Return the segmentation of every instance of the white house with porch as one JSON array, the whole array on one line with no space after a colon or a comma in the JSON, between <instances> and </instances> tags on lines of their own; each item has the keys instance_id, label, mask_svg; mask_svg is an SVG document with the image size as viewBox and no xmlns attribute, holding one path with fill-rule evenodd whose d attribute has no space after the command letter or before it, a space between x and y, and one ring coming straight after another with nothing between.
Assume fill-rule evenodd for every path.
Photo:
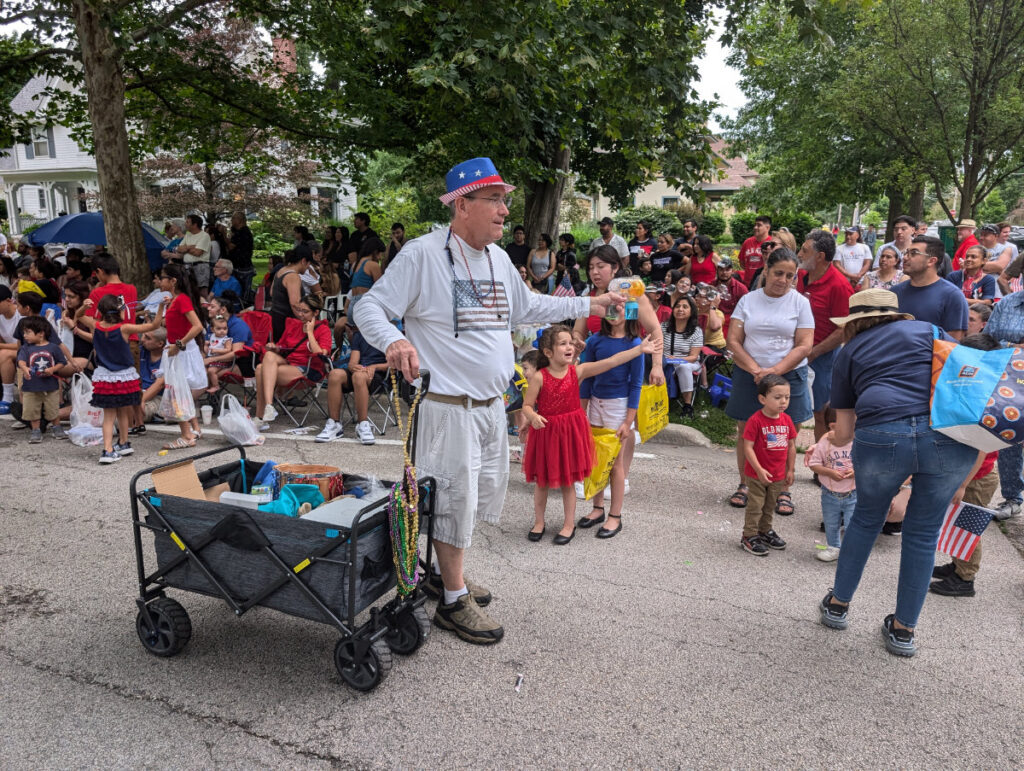
<instances>
[{"instance_id":1,"label":"white house with porch","mask_svg":"<svg viewBox=\"0 0 1024 771\"><path fill-rule=\"evenodd\" d=\"M51 220L57 216L95 210L99 187L95 158L76 143L67 127L57 125L49 127L40 125L32 131L31 141L0 151L0 186L6 202L10 234L19 235L30 225ZM344 179L318 175L315 180L316 186L301 190L293 189L287 192L293 195L306 194L311 196L315 216L343 220L351 216L357 206L353 185ZM31 116L45 109L48 98L47 88L67 87L58 79L38 76L31 79L10 103L11 113L21 116Z\"/></svg>"},{"instance_id":2,"label":"white house with porch","mask_svg":"<svg viewBox=\"0 0 1024 771\"><path fill-rule=\"evenodd\" d=\"M0 156L0 184L4 192L11 232L18 235L30 224L47 221L61 215L89 211L89 202L99 190L95 159L73 139L69 130L64 126L38 127L32 130L31 141L5 150L5 154ZM45 93L48 85L60 83L44 76L37 76L30 80L10 103L11 113L20 116L31 115L45 109L49 97Z\"/></svg>"}]
</instances>

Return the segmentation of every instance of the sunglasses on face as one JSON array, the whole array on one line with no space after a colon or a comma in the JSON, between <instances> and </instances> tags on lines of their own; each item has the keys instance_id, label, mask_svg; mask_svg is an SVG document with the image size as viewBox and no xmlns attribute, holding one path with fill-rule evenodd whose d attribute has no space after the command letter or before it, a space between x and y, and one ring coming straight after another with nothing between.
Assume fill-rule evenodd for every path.
<instances>
[{"instance_id":1,"label":"sunglasses on face","mask_svg":"<svg viewBox=\"0 0 1024 771\"><path fill-rule=\"evenodd\" d=\"M763 242L760 247L761 251L769 251L778 246L778 244L771 242Z\"/></svg>"}]
</instances>

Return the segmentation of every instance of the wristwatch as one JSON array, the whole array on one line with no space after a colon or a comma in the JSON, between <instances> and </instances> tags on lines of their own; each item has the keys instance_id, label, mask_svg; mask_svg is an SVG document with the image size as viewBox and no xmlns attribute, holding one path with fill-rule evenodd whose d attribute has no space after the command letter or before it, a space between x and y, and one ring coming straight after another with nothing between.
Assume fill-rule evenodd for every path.
<instances>
[{"instance_id":1,"label":"wristwatch","mask_svg":"<svg viewBox=\"0 0 1024 771\"><path fill-rule=\"evenodd\" d=\"M184 350L185 348L185 343L181 340L179 339L175 344L179 350Z\"/></svg>"}]
</instances>

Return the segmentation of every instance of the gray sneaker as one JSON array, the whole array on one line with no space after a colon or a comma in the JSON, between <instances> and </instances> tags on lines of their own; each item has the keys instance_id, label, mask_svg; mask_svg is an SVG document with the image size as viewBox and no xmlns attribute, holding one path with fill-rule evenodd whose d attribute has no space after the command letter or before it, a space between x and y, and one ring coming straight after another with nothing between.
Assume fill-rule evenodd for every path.
<instances>
[{"instance_id":1,"label":"gray sneaker","mask_svg":"<svg viewBox=\"0 0 1024 771\"><path fill-rule=\"evenodd\" d=\"M502 639L504 631L474 600L470 593L461 596L449 606L439 602L434 617L434 624L439 627L454 632L463 639L475 644L487 645L497 643Z\"/></svg>"},{"instance_id":2,"label":"gray sneaker","mask_svg":"<svg viewBox=\"0 0 1024 771\"><path fill-rule=\"evenodd\" d=\"M29 443L41 443L43 439L42 433L40 429L36 428L32 430L29 439L28 438Z\"/></svg>"},{"instance_id":3,"label":"gray sneaker","mask_svg":"<svg viewBox=\"0 0 1024 771\"><path fill-rule=\"evenodd\" d=\"M56 439L67 439L69 438L67 434L59 424L55 424L50 427L49 431L51 438Z\"/></svg>"},{"instance_id":4,"label":"gray sneaker","mask_svg":"<svg viewBox=\"0 0 1024 771\"><path fill-rule=\"evenodd\" d=\"M420 581L420 587L428 597L439 600L443 597L444 586L441 576L431 569L426 571L426 577ZM489 590L477 584L465 576L464 583L478 606L483 607L487 606L492 600L492 595Z\"/></svg>"},{"instance_id":5,"label":"gray sneaker","mask_svg":"<svg viewBox=\"0 0 1024 771\"><path fill-rule=\"evenodd\" d=\"M913 657L917 651L914 641L914 631L897 628L894 624L894 614L889 614L883 621L882 630L886 649L894 655L905 657Z\"/></svg>"},{"instance_id":6,"label":"gray sneaker","mask_svg":"<svg viewBox=\"0 0 1024 771\"><path fill-rule=\"evenodd\" d=\"M995 511L994 518L998 521L1003 521L1020 515L1022 510L1022 505L1020 501L1004 500Z\"/></svg>"}]
</instances>

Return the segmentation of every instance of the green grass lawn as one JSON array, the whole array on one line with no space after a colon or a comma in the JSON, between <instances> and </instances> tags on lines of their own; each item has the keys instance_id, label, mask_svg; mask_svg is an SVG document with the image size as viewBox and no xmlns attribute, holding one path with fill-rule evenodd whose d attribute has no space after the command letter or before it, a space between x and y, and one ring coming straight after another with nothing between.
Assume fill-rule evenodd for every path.
<instances>
[{"instance_id":1,"label":"green grass lawn","mask_svg":"<svg viewBox=\"0 0 1024 771\"><path fill-rule=\"evenodd\" d=\"M701 394L695 405L695 415L691 418L683 418L680 413L680 408L676 400L670 400L669 422L690 426L700 431L716 444L731 447L735 447L735 422L725 414L722 409L713 407L708 403L706 395Z\"/></svg>"}]
</instances>

